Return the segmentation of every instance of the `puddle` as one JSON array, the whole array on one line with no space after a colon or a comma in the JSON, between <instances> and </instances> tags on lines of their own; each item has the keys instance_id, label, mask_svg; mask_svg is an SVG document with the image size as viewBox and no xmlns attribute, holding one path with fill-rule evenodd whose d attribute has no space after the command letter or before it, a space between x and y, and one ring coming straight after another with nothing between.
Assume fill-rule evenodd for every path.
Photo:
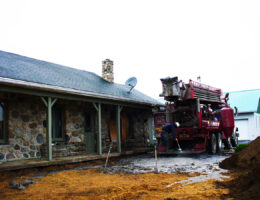
<instances>
[{"instance_id":1,"label":"puddle","mask_svg":"<svg viewBox=\"0 0 260 200\"><path fill-rule=\"evenodd\" d=\"M180 184L183 186L186 185L194 183L203 182L208 180L213 179L221 181L223 181L223 178L230 178L230 176L223 175L222 173L224 173L228 171L229 170L227 170L222 169L218 171L214 171L208 174L203 174L199 176L193 177L188 178L188 179L176 182L173 183L166 186L167 188L179 183Z\"/></svg>"},{"instance_id":2,"label":"puddle","mask_svg":"<svg viewBox=\"0 0 260 200\"><path fill-rule=\"evenodd\" d=\"M220 162L229 156L218 155L210 156L206 154L200 154L202 155L181 156L173 157L167 156L169 157L158 157L157 164L157 168L159 173L168 173L172 174L183 173L199 173L208 174L213 172L219 170L223 172L218 166ZM154 172L156 169L156 163L154 158L150 155L142 155L140 156L132 157L120 160L117 164L111 167L108 167L108 172L113 173L133 173L131 174L141 173Z\"/></svg>"},{"instance_id":3,"label":"puddle","mask_svg":"<svg viewBox=\"0 0 260 200\"><path fill-rule=\"evenodd\" d=\"M175 157L167 156L168 157L162 156L158 157L157 164L157 169L155 160L152 154L146 154L133 157L124 158L118 161L114 162L112 166L108 162L108 166L105 171L105 172L109 174L116 174L121 173L132 174L149 173L153 172L173 174L186 173L199 173L202 175L194 177L190 177L189 179L178 182L172 183L166 187L170 187L175 184L179 183L183 185L199 182L205 181L211 179L222 180L222 178L229 178L221 174L227 172L227 170L222 169L218 166L221 161L230 156L224 155L218 155L210 156L206 154L194 155L183 155ZM40 173L32 178L42 178L50 174L56 174L63 171L79 170L92 169L104 169L104 165L95 165L93 166L80 166L70 169L65 169L54 171L47 173Z\"/></svg>"}]
</instances>

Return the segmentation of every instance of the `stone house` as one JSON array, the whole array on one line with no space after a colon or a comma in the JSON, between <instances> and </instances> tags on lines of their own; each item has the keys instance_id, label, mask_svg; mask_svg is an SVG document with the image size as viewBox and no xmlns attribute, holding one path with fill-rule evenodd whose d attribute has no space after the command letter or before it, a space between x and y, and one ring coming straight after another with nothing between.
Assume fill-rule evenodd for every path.
<instances>
[{"instance_id":1,"label":"stone house","mask_svg":"<svg viewBox=\"0 0 260 200\"><path fill-rule=\"evenodd\" d=\"M152 108L160 104L154 99L134 89L129 94L129 87L124 85L114 83L113 66L113 62L109 60L102 61L102 77L91 72L80 70L22 56L2 51L0 51L0 162L15 160L20 160L38 158L47 158L50 162L54 157L85 155L101 155L107 152L112 141L114 142L112 152L119 152L134 151L148 146L148 139L152 137L153 131L153 121Z\"/></svg>"}]
</instances>

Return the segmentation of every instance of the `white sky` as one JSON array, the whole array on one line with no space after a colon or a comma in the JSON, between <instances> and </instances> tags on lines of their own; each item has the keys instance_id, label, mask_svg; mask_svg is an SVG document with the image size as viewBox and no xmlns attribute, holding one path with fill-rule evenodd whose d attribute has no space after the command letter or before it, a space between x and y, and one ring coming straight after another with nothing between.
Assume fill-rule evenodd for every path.
<instances>
[{"instance_id":1,"label":"white sky","mask_svg":"<svg viewBox=\"0 0 260 200\"><path fill-rule=\"evenodd\" d=\"M229 91L260 88L260 1L218 0L214 1L206 0L127 0L44 0L0 0L0 49L6 51L59 64L94 72L101 76L101 61L107 58L114 60L115 82L123 84L129 77L134 76L138 78L137 89L155 98L161 93L161 84L159 79L169 76L179 76L179 79L186 81L190 78L194 80L200 75L203 83Z\"/></svg>"}]
</instances>

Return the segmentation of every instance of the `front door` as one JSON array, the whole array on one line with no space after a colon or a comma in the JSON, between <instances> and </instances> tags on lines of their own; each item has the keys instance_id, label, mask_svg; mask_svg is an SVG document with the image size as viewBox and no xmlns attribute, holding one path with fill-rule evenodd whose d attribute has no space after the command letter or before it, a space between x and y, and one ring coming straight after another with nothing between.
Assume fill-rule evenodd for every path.
<instances>
[{"instance_id":1,"label":"front door","mask_svg":"<svg viewBox=\"0 0 260 200\"><path fill-rule=\"evenodd\" d=\"M85 116L85 137L86 149L86 153L88 154L92 154L96 152L96 143L94 129L94 115L92 114L86 113Z\"/></svg>"}]
</instances>

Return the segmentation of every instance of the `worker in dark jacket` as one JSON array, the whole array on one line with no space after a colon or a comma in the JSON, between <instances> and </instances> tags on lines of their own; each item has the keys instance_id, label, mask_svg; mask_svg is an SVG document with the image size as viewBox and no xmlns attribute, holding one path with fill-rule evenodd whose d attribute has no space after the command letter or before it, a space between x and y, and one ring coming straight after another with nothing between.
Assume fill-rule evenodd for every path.
<instances>
[{"instance_id":1,"label":"worker in dark jacket","mask_svg":"<svg viewBox=\"0 0 260 200\"><path fill-rule=\"evenodd\" d=\"M171 123L167 123L162 129L162 137L165 148L165 151L168 151L169 139L169 135L170 133L172 135L172 139L175 140L176 140L175 129L176 128L180 125L178 124L180 123L176 122L172 124Z\"/></svg>"}]
</instances>

